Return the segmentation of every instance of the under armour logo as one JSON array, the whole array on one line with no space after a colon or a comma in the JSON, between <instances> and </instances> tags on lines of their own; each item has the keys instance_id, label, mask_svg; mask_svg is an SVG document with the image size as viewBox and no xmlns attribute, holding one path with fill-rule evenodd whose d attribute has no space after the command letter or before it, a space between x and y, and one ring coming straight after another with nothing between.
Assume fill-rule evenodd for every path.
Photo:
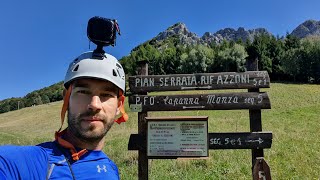
<instances>
[{"instance_id":1,"label":"under armour logo","mask_svg":"<svg viewBox=\"0 0 320 180\"><path fill-rule=\"evenodd\" d=\"M102 169L98 164L97 166L97 172L101 173L101 170L104 170L104 172L107 172L107 169L105 165L104 164Z\"/></svg>"}]
</instances>

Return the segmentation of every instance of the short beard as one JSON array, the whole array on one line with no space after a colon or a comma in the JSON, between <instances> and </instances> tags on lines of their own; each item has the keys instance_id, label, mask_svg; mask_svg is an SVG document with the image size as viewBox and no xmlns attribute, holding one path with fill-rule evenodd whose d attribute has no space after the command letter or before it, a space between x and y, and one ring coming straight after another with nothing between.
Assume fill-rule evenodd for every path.
<instances>
[{"instance_id":1,"label":"short beard","mask_svg":"<svg viewBox=\"0 0 320 180\"><path fill-rule=\"evenodd\" d=\"M68 128L72 133L75 136L82 141L90 143L97 142L104 138L104 137L107 133L111 127L113 125L114 121L109 122L107 121L107 117L99 115L92 111L87 111L87 112L77 115L68 112ZM85 129L81 126L82 119L88 116L95 116L103 120L103 123L105 128L101 131L96 133L94 132L93 131L95 127L91 126L89 128Z\"/></svg>"}]
</instances>

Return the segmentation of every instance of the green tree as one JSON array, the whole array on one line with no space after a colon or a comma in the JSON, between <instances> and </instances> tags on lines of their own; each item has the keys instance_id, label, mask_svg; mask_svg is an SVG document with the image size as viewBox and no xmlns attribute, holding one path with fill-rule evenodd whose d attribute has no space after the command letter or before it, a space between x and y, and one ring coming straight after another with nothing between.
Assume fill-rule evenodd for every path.
<instances>
[{"instance_id":1,"label":"green tree","mask_svg":"<svg viewBox=\"0 0 320 180\"><path fill-rule=\"evenodd\" d=\"M299 49L295 48L291 48L293 49L289 49L284 53L283 60L283 66L284 72L288 74L290 76L292 76L294 81L296 81L296 77L300 74L301 69L300 68L300 58Z\"/></svg>"},{"instance_id":2,"label":"green tree","mask_svg":"<svg viewBox=\"0 0 320 180\"><path fill-rule=\"evenodd\" d=\"M215 54L213 49L203 45L198 45L191 47L185 48L185 51L179 56L180 62L180 67L179 65L178 70L176 73L204 73L210 71L210 68L214 62L214 58Z\"/></svg>"},{"instance_id":3,"label":"green tree","mask_svg":"<svg viewBox=\"0 0 320 180\"><path fill-rule=\"evenodd\" d=\"M10 106L8 105L3 105L2 107L1 105L0 112L1 113L9 112L10 110Z\"/></svg>"},{"instance_id":4,"label":"green tree","mask_svg":"<svg viewBox=\"0 0 320 180\"><path fill-rule=\"evenodd\" d=\"M285 41L284 46L285 44L285 50L293 49L298 48L300 48L300 39L295 36L291 35L288 32L285 39Z\"/></svg>"},{"instance_id":5,"label":"green tree","mask_svg":"<svg viewBox=\"0 0 320 180\"><path fill-rule=\"evenodd\" d=\"M41 94L41 99L43 104L51 103L50 102L50 101L49 97L45 94L43 94L42 96Z\"/></svg>"},{"instance_id":6,"label":"green tree","mask_svg":"<svg viewBox=\"0 0 320 180\"><path fill-rule=\"evenodd\" d=\"M207 72L211 69L209 68L214 65L214 63L215 53L213 49L203 45L199 45L198 48L200 64L201 72Z\"/></svg>"},{"instance_id":7,"label":"green tree","mask_svg":"<svg viewBox=\"0 0 320 180\"><path fill-rule=\"evenodd\" d=\"M269 51L268 47L270 46L270 42L272 38L272 36L267 34L262 34L255 36L254 40L247 48L248 58L249 62L251 62L257 59L258 61L258 69L261 70L265 70L269 72L270 74L272 71L272 59L270 58Z\"/></svg>"},{"instance_id":8,"label":"green tree","mask_svg":"<svg viewBox=\"0 0 320 180\"><path fill-rule=\"evenodd\" d=\"M270 76L272 80L276 79L277 80L281 80L285 78L284 75L285 74L282 65L283 67L283 58L285 51L284 44L282 40L281 39L272 37L270 40L269 46L268 47L269 51L269 55L272 61L272 72L270 75Z\"/></svg>"},{"instance_id":9,"label":"green tree","mask_svg":"<svg viewBox=\"0 0 320 180\"><path fill-rule=\"evenodd\" d=\"M284 66L285 72L292 76L294 81L309 83L318 82L319 61L320 43L315 42L308 40L304 40L300 42L299 47L295 46L295 48L288 49L285 53L284 58L283 56L284 62Z\"/></svg>"},{"instance_id":10,"label":"green tree","mask_svg":"<svg viewBox=\"0 0 320 180\"><path fill-rule=\"evenodd\" d=\"M224 49L218 52L218 54L216 60L216 70L219 71L234 71L238 72L241 71L245 71L246 68L245 67L246 59L248 55L245 49L242 45L237 44L233 44L231 47L227 47Z\"/></svg>"},{"instance_id":11,"label":"green tree","mask_svg":"<svg viewBox=\"0 0 320 180\"><path fill-rule=\"evenodd\" d=\"M157 74L158 71L155 71L158 69L156 68L159 61L160 55L159 49L158 51L154 46L150 45L150 43L149 43L145 45L146 53L146 60L148 60L149 64L149 74Z\"/></svg>"},{"instance_id":12,"label":"green tree","mask_svg":"<svg viewBox=\"0 0 320 180\"><path fill-rule=\"evenodd\" d=\"M22 98L18 101L19 109L25 108L25 104L24 101L26 101Z\"/></svg>"},{"instance_id":13,"label":"green tree","mask_svg":"<svg viewBox=\"0 0 320 180\"><path fill-rule=\"evenodd\" d=\"M300 50L302 55L300 64L302 69L301 74L302 77L304 82L315 83L319 83L320 65L320 38L307 38L309 39L305 39L301 42L301 46Z\"/></svg>"},{"instance_id":14,"label":"green tree","mask_svg":"<svg viewBox=\"0 0 320 180\"><path fill-rule=\"evenodd\" d=\"M157 73L162 74L171 74L175 73L175 70L178 65L179 62L177 62L176 54L177 54L176 48L173 43L169 43L167 47L162 50L160 57L160 72Z\"/></svg>"}]
</instances>

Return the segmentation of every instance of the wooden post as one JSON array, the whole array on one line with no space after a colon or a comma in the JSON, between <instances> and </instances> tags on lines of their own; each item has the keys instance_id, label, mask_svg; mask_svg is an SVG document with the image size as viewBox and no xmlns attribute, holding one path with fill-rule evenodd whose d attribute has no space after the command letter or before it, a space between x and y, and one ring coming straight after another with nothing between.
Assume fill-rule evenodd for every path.
<instances>
[{"instance_id":1,"label":"wooden post","mask_svg":"<svg viewBox=\"0 0 320 180\"><path fill-rule=\"evenodd\" d=\"M138 155L138 179L141 180L148 180L148 163L147 150L145 149L143 150L139 150ZM139 112L138 115L138 134L142 135L144 137L143 142L144 143L146 148L147 127L147 123L145 117L148 117L147 112ZM138 75L148 75L148 66L147 61L139 61L138 63L139 67L138 71ZM147 95L147 93L139 93L142 95Z\"/></svg>"},{"instance_id":2,"label":"wooden post","mask_svg":"<svg viewBox=\"0 0 320 180\"><path fill-rule=\"evenodd\" d=\"M249 112L250 122L250 132L258 132L262 131L261 111L260 109L258 110L251 110L250 108ZM264 154L263 149L252 149L252 171L257 157L264 157ZM255 62L249 62L247 65L247 69L250 71L258 71L258 60L257 58L253 61ZM255 88L253 89L248 89L248 92L259 92L259 88Z\"/></svg>"}]
</instances>

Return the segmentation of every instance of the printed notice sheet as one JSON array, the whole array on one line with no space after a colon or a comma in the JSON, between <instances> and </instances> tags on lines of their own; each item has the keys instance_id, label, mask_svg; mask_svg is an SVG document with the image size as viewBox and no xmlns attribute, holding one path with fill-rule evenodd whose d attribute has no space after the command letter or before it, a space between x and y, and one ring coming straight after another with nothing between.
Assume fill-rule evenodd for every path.
<instances>
[{"instance_id":1,"label":"printed notice sheet","mask_svg":"<svg viewBox=\"0 0 320 180\"><path fill-rule=\"evenodd\" d=\"M147 151L147 156L164 156L199 157L208 157L208 134L207 121L148 121Z\"/></svg>"}]
</instances>

